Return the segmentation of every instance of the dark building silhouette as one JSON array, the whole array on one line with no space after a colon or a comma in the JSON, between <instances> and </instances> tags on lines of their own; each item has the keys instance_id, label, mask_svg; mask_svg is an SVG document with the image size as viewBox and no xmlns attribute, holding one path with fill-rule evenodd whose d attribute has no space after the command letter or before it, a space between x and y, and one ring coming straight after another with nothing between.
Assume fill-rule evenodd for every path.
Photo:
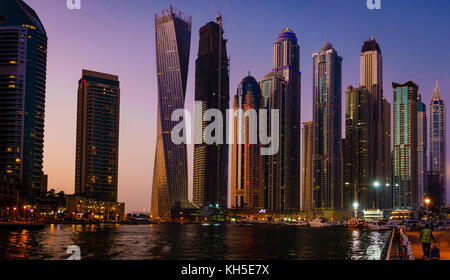
<instances>
[{"instance_id":1,"label":"dark building silhouette","mask_svg":"<svg viewBox=\"0 0 450 280\"><path fill-rule=\"evenodd\" d=\"M21 0L1 0L0 5L0 150L0 174L7 175L13 177L19 188L19 198L24 202L32 202L35 197L39 196L43 179L43 163L44 129L46 82L47 36L43 25L35 11Z\"/></svg>"},{"instance_id":2,"label":"dark building silhouette","mask_svg":"<svg viewBox=\"0 0 450 280\"><path fill-rule=\"evenodd\" d=\"M196 102L201 102L201 108L196 107L196 112L195 137L201 137L205 128L212 122L201 121L205 111L209 109L218 109L224 118L229 107L229 62L226 45L227 41L223 39L223 33L221 21L222 20L219 16L218 23L210 22L200 29L200 36L198 56L196 63L195 92L195 98ZM202 136L200 144L195 143L194 152L193 198L193 203L200 207L205 205L223 208L227 208L228 156L228 144L206 144ZM227 134L225 124L221 133L223 136L223 143Z\"/></svg>"},{"instance_id":3,"label":"dark building silhouette","mask_svg":"<svg viewBox=\"0 0 450 280\"><path fill-rule=\"evenodd\" d=\"M365 87L355 88L349 86L346 92L346 125L345 129L346 137L343 141L344 175L344 209L352 209L355 202L359 205L360 209L374 209L375 200L371 200L369 193L371 186L369 149L370 137L369 124L372 119L370 114L371 102L370 94Z\"/></svg>"},{"instance_id":4,"label":"dark building silhouette","mask_svg":"<svg viewBox=\"0 0 450 280\"><path fill-rule=\"evenodd\" d=\"M188 72L191 35L191 17L185 17L182 13L178 13L171 7L167 10L163 11L155 16L156 52L158 86L157 139L154 167L151 204L151 215L158 217L170 217L170 210L176 205L185 206L188 201L188 188L187 153L185 144L176 145L171 138L171 132L178 123L171 120L172 113L178 109L184 109Z\"/></svg>"},{"instance_id":5,"label":"dark building silhouette","mask_svg":"<svg viewBox=\"0 0 450 280\"><path fill-rule=\"evenodd\" d=\"M427 173L427 187L426 194L425 196L429 198L431 200L429 206L432 208L436 208L438 209L447 205L442 201L442 197L444 196L445 188L443 183L442 182L442 177L439 171L430 171L428 172Z\"/></svg>"},{"instance_id":6,"label":"dark building silhouette","mask_svg":"<svg viewBox=\"0 0 450 280\"><path fill-rule=\"evenodd\" d=\"M119 130L120 96L119 80L117 76L85 70L82 70L82 77L79 81L78 92L77 126L76 143L76 159L75 194L91 199L99 201L117 202L118 182L118 164Z\"/></svg>"}]
</instances>

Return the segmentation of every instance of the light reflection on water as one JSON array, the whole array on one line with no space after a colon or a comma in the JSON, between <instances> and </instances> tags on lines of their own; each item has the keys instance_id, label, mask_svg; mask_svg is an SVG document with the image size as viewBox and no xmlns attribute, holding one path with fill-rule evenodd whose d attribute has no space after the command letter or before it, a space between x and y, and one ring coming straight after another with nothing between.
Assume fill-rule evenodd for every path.
<instances>
[{"instance_id":1,"label":"light reflection on water","mask_svg":"<svg viewBox=\"0 0 450 280\"><path fill-rule=\"evenodd\" d=\"M0 259L67 259L66 249L71 245L80 246L82 259L130 259L134 260L153 259L203 260L208 259L254 260L281 259L310 259L314 260L343 259L380 259L383 250L390 237L390 231L377 232L367 231L349 230L345 228L325 228L321 229L286 226L264 225L245 226L225 225L215 225L205 226L189 224L185 225L164 224L158 225L49 225L45 229L34 231L6 231L0 230Z\"/></svg>"}]
</instances>

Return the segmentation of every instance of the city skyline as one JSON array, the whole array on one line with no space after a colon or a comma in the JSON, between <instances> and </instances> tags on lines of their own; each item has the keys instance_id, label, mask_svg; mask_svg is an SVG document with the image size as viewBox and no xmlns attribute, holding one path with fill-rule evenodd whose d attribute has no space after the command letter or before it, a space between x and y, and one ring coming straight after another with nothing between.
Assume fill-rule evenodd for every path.
<instances>
[{"instance_id":1,"label":"city skyline","mask_svg":"<svg viewBox=\"0 0 450 280\"><path fill-rule=\"evenodd\" d=\"M344 45L340 45L337 49L339 50L339 54L344 57L344 64L343 69L344 73L343 82L343 86L344 86L348 85L346 83L345 72L358 72L357 70L358 68L347 66L346 67L345 62L347 59L351 61L355 59L355 58L358 59L358 52L348 52L348 50L344 53L341 49ZM46 171L49 175L49 182L50 180L49 188L55 188L58 190L62 189L69 193L73 193L73 186L62 186L60 187L57 185L62 184L66 184L68 183L63 183L61 182L65 182L65 179L52 179L52 176L58 176L58 177L62 174L57 174L54 172L50 172L51 168L46 165ZM303 59L302 66L300 70L303 72L306 77L310 77L311 73L309 73L311 68L308 68L308 61L307 57L313 52L311 49L304 50L306 49L302 48L302 56L306 59ZM413 74L411 78L406 74L404 74L396 76L386 77L386 73L384 79L386 83L384 83L389 85L390 81L397 80L408 80L412 79L416 81L418 81L421 79L415 79L414 75ZM300 37L299 40L301 46L304 42L306 45L306 41L303 40L303 34L310 34L299 26L289 23L290 28L292 28L297 34ZM149 182L152 180L147 180L143 179L142 178L142 182L138 183L145 186L135 195L141 196L145 196L142 194L151 190L151 185ZM277 24L275 33L264 32L264 36L260 34L259 35L259 36L264 37L268 37L269 40L273 41L274 38L279 31L284 26L283 22ZM230 44L233 44L233 41L238 41L238 37L237 39L234 34L231 34L233 28L230 27L230 29L226 28L227 33L225 33L227 37L227 39L229 39ZM244 71L244 73L248 70L252 70L252 73L254 70L250 68L253 68L258 69L258 66L252 66L255 65L251 62L249 62L248 65L243 66L238 64L240 66L239 69L240 72ZM119 192L123 192L123 194L126 198L128 192L132 191L127 186L128 183L122 183L119 187ZM361 47L360 46L361 42L371 35L370 33L363 37L361 35L360 41L358 41L352 42L352 48L356 47L357 48ZM313 94L312 93L311 91L307 89L303 89L302 92L303 92L303 96L307 96L306 100L306 102L304 98L303 103L304 104L312 104L307 101L309 96ZM440 78L441 81L442 86L441 93L442 91L445 99L445 94L446 90L445 89L448 83L448 80L441 79ZM232 68L232 75L238 76L237 72L239 71L234 72L233 71L234 68L233 63L233 55L236 54L236 50L232 48L234 51L230 54L231 58ZM424 97L424 102L427 103L430 97L430 93L428 92L424 92L424 90L420 90ZM127 207L128 207L127 211L133 210L137 210L142 209L138 206L130 206L128 203ZM147 124L156 118L153 117L149 117L148 119L144 120L145 127L151 127ZM198 29L197 26L201 23L200 19L196 20L194 16L194 22L196 22L195 27L193 27L195 33ZM233 93L237 85L237 83L232 82L230 85L230 91ZM56 141L54 140L48 140L46 137L46 151L48 151L52 146L48 144L48 141L53 142L51 141ZM304 121L308 121L313 118L311 117L308 118L309 114L304 114L302 120ZM323 41L323 38L319 44L317 40L313 40L315 45L315 49L317 49ZM273 43L265 45L261 48L267 49L270 53L271 46ZM270 56L266 56L265 58L260 60L264 60L266 64L271 62ZM384 92L389 94L384 94L391 100L392 100L392 96L390 96L389 92L393 91L391 90L386 90L386 87ZM96 70L101 70L109 72L114 72L114 71L107 69L96 69L99 67L91 67L89 68L94 68ZM354 76L353 78L354 74L351 79L353 84L357 85L358 83L356 78ZM151 97L155 96L154 92L145 91L147 92L145 93ZM146 144L151 148L152 150L154 146L154 144L151 140L150 142ZM148 203L138 202L140 203L139 204L143 203L144 207L141 208L143 208L149 209L148 205L150 204ZM181 6L179 8L184 11L188 13L190 9L186 8L181 8L182 4L178 4ZM260 80L262 76L258 70L257 76L256 74L257 80ZM423 84L419 83L420 87L423 88L428 88L427 84ZM144 62L143 60L142 64L146 65L146 68L151 68L151 65ZM123 199L122 196L119 200L129 203L128 200L130 199ZM188 85L188 96L190 90L191 94L193 90L192 86L189 90L189 82ZM308 83L308 82L307 78L303 77L302 82ZM149 10L149 14L157 12L156 10ZM213 17L212 12L210 16L209 15L209 20L213 20ZM384 51L384 46L385 40L381 40L381 44L383 45L383 49ZM253 44L259 47L263 45L261 44L256 44L256 40ZM386 72L391 73L391 72L386 65L385 66L385 70L389 70ZM123 108L121 109L127 113L130 113L130 111ZM156 80L156 75L152 75L152 80ZM442 75L448 79L448 75L445 75L445 71ZM229 11L233 11L233 6L231 6L229 10ZM230 20L225 20L225 22L233 22ZM151 167L147 165L146 170L150 168ZM146 202L150 196L146 196ZM227 18L227 14L225 14L224 18L226 19ZM41 18L44 18L44 21L45 21L45 17L44 17L41 14ZM74 69L79 72L80 68ZM193 80L192 79L192 74L191 74L189 79ZM154 156L149 156L150 159L154 158ZM138 203L136 202L132 202L132 203L137 205ZM54 78L49 77L49 80L52 80ZM89 9L89 5L88 7L87 5L85 9ZM130 152L129 148L125 150L129 152ZM26 1L29 2L37 2L35 1ZM50 119L48 116L45 120ZM338 33L335 35L337 39ZM147 105L151 105L153 104L147 103ZM432 80L434 80L434 77L431 77ZM234 78L234 80L238 79L240 78ZM190 105L186 103L187 107ZM307 108L310 106L303 106ZM334 4L329 5L332 7L333 5ZM235 46L239 46L237 43ZM150 49L148 53L151 53ZM433 75L437 75L434 73L433 71ZM50 168L50 170L47 170L47 168ZM139 167L138 170L142 170ZM332 41L335 42L334 38ZM239 75L241 77L242 79L242 75ZM123 83L123 79L121 78L121 79ZM52 165L50 164L49 164L50 167ZM333 3L333 1L329 2ZM357 5L356 3L355 1L355 5ZM367 11L368 13L371 11ZM50 52L50 56L52 55ZM267 67L264 69L268 69ZM47 130L49 129L47 126ZM150 128L147 130L151 130ZM346 43L349 44L350 46L350 43ZM57 138L56 140L59 141ZM267 40L267 38L264 39ZM188 161L191 162L191 160ZM333 34L332 37L333 39ZM404 71L407 72L409 71ZM431 88L433 87L432 85ZM310 110L305 110L308 111ZM52 127L51 125L50 128ZM130 167L125 167L128 168Z\"/></svg>"}]
</instances>

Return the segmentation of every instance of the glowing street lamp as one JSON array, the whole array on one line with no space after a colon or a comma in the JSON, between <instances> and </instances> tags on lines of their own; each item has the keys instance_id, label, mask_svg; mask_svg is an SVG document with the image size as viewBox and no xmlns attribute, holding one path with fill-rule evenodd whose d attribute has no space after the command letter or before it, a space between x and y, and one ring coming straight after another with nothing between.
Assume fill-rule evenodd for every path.
<instances>
[{"instance_id":1,"label":"glowing street lamp","mask_svg":"<svg viewBox=\"0 0 450 280\"><path fill-rule=\"evenodd\" d=\"M359 203L358 202L354 202L353 205L354 210L355 214L355 218L357 218L357 210L359 206Z\"/></svg>"},{"instance_id":2,"label":"glowing street lamp","mask_svg":"<svg viewBox=\"0 0 450 280\"><path fill-rule=\"evenodd\" d=\"M432 201L428 198L427 197L424 201L427 207L427 223L429 220L429 203Z\"/></svg>"},{"instance_id":3,"label":"glowing street lamp","mask_svg":"<svg viewBox=\"0 0 450 280\"><path fill-rule=\"evenodd\" d=\"M380 182L376 181L375 183L374 181L374 187L376 188L380 187Z\"/></svg>"}]
</instances>

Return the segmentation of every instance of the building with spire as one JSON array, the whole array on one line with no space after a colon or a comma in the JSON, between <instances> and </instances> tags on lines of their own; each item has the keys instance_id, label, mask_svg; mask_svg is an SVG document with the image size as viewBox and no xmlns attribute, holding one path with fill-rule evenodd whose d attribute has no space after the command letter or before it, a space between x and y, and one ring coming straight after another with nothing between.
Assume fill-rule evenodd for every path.
<instances>
[{"instance_id":1,"label":"building with spire","mask_svg":"<svg viewBox=\"0 0 450 280\"><path fill-rule=\"evenodd\" d=\"M229 59L227 55L227 49L226 45L227 41L223 39L223 29L221 17L218 17L217 23L213 22L208 23L200 29L200 36L198 56L196 63L195 90L195 101L201 104L199 109L196 105L195 112L195 139L200 138L200 141L195 140L194 153L193 196L193 203L199 207L206 206L221 208L228 208L228 145L222 143L218 143L211 145L206 143L202 137L205 129L211 122L204 121L202 118L206 110L213 109L219 110L223 116L226 116L226 111L229 107ZM225 124L220 134L227 135Z\"/></svg>"},{"instance_id":2,"label":"building with spire","mask_svg":"<svg viewBox=\"0 0 450 280\"><path fill-rule=\"evenodd\" d=\"M429 145L430 153L430 160L429 169L431 172L438 173L441 179L441 183L443 187L443 196L440 205L446 205L446 142L446 108L444 102L441 98L440 94L440 90L438 86L438 81L436 81L436 86L433 93L429 108L429 128L430 130L429 135L430 141Z\"/></svg>"},{"instance_id":3,"label":"building with spire","mask_svg":"<svg viewBox=\"0 0 450 280\"><path fill-rule=\"evenodd\" d=\"M47 36L43 25L35 11L22 0L1 0L0 5L0 63L0 175L11 177L19 187L19 198L22 203L30 203L41 194L43 175L44 124L45 110L46 85L47 45Z\"/></svg>"},{"instance_id":4,"label":"building with spire","mask_svg":"<svg viewBox=\"0 0 450 280\"><path fill-rule=\"evenodd\" d=\"M314 140L313 151L313 198L314 208L333 210L338 210L343 208L342 155L342 119L341 115L342 109L342 59L333 47L331 43L326 42L319 52L313 54L313 136Z\"/></svg>"},{"instance_id":5,"label":"building with spire","mask_svg":"<svg viewBox=\"0 0 450 280\"><path fill-rule=\"evenodd\" d=\"M291 211L298 212L300 209L300 178L301 128L301 82L300 61L300 47L295 33L288 28L284 28L279 34L274 45L274 65L272 71L264 77L261 83L261 88L265 101L264 105L267 110L278 109L280 118L280 148L278 154L266 157L266 203L267 208L276 211Z\"/></svg>"},{"instance_id":6,"label":"building with spire","mask_svg":"<svg viewBox=\"0 0 450 280\"><path fill-rule=\"evenodd\" d=\"M178 122L173 122L171 118L172 114L175 110L184 108L186 92L190 50L192 18L184 16L181 12L176 12L171 5L168 10L163 11L159 14L155 15L156 59L158 90L157 135L151 202L151 215L158 217L170 217L170 211L175 207L184 207L188 205L188 181L187 150L185 144L175 145L171 138L171 131Z\"/></svg>"},{"instance_id":7,"label":"building with spire","mask_svg":"<svg viewBox=\"0 0 450 280\"><path fill-rule=\"evenodd\" d=\"M259 110L263 108L264 103L259 84L250 74L243 79L238 88L237 93L234 97L233 102L234 115L233 116L233 144L231 145L232 153L231 190L231 208L260 210L264 208L264 164L263 157L260 153L261 145L259 144L258 135L260 129L258 120Z\"/></svg>"}]
</instances>

